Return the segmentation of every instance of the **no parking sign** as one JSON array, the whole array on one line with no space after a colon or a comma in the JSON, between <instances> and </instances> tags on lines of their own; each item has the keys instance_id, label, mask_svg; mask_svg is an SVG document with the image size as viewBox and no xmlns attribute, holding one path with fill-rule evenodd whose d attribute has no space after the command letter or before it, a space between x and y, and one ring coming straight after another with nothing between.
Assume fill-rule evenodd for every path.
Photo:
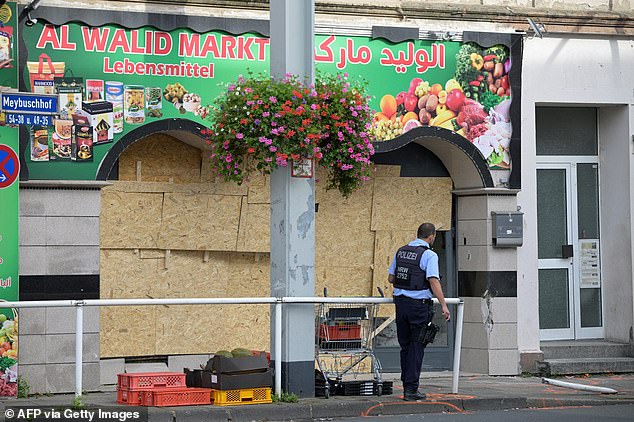
<instances>
[{"instance_id":1,"label":"no parking sign","mask_svg":"<svg viewBox=\"0 0 634 422\"><path fill-rule=\"evenodd\" d=\"M20 167L19 158L13 149L9 146L0 144L0 189L6 188L12 185L17 179L19 175Z\"/></svg>"}]
</instances>

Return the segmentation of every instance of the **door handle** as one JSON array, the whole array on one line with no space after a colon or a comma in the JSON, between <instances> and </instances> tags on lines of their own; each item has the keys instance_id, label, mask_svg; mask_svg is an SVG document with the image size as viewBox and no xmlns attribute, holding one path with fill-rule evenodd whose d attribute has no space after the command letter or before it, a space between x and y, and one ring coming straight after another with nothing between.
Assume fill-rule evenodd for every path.
<instances>
[{"instance_id":1,"label":"door handle","mask_svg":"<svg viewBox=\"0 0 634 422\"><path fill-rule=\"evenodd\" d=\"M574 256L573 249L573 245L562 245L562 257L566 259L568 258L572 258Z\"/></svg>"}]
</instances>

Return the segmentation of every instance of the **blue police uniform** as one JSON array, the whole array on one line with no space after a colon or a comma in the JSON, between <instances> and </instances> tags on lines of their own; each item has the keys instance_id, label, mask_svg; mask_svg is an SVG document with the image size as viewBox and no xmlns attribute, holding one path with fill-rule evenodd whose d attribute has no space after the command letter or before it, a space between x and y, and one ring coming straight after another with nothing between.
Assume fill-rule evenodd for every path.
<instances>
[{"instance_id":1,"label":"blue police uniform","mask_svg":"<svg viewBox=\"0 0 634 422\"><path fill-rule=\"evenodd\" d=\"M396 313L397 336L400 347L401 378L405 394L414 393L418 390L425 346L418 339L421 329L431 320L433 303L431 290L425 280L424 288L417 290L409 290L395 287L393 293ZM426 249L420 258L420 268L424 273L427 279L434 277L439 278L438 255L430 249ZM388 271L390 275L397 277L397 253L394 257ZM429 244L423 240L417 239L408 244L408 246L429 248ZM421 285L424 280L414 280ZM418 276L423 277L422 273L417 273ZM395 285L400 284L395 281Z\"/></svg>"}]
</instances>

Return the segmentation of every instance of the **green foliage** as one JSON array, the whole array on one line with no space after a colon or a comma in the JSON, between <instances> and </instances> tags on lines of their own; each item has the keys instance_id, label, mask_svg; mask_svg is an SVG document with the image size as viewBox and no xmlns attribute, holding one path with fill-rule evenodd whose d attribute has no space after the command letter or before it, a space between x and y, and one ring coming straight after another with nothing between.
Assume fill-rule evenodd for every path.
<instances>
[{"instance_id":1,"label":"green foliage","mask_svg":"<svg viewBox=\"0 0 634 422\"><path fill-rule=\"evenodd\" d=\"M241 76L217 98L208 117L211 123L210 129L204 133L209 136L208 143L212 146L211 162L212 172L226 180L232 180L240 184L253 172L268 174L276 168L291 165L293 161L311 157L328 171L328 188L337 188L346 198L370 176L370 157L374 152L370 137L372 113L368 105L369 97L365 94L366 82L350 83L346 75L317 74L316 84L307 85L295 76L288 74L282 79L248 73L246 78Z\"/></svg>"},{"instance_id":2,"label":"green foliage","mask_svg":"<svg viewBox=\"0 0 634 422\"><path fill-rule=\"evenodd\" d=\"M84 402L83 395L79 395L74 397L71 403L71 407L74 409L81 409L86 407L86 405Z\"/></svg>"},{"instance_id":3,"label":"green foliage","mask_svg":"<svg viewBox=\"0 0 634 422\"><path fill-rule=\"evenodd\" d=\"M28 398L29 396L30 391L30 387L28 383L23 377L19 376L18 377L17 382L18 388L17 397L20 398Z\"/></svg>"},{"instance_id":4,"label":"green foliage","mask_svg":"<svg viewBox=\"0 0 634 422\"><path fill-rule=\"evenodd\" d=\"M272 401L275 402L296 403L298 402L298 398L296 394L292 393L290 393L282 392L281 396L276 394L272 396Z\"/></svg>"}]
</instances>

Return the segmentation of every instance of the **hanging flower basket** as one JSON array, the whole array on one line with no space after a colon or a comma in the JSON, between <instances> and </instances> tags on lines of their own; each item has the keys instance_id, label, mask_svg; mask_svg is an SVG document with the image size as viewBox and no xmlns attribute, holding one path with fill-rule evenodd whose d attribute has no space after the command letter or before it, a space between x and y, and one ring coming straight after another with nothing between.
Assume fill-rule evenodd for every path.
<instances>
[{"instance_id":1,"label":"hanging flower basket","mask_svg":"<svg viewBox=\"0 0 634 422\"><path fill-rule=\"evenodd\" d=\"M370 136L372 116L363 82L351 84L346 75L317 75L315 84L307 86L295 76L288 74L278 81L266 75L249 74L228 85L227 90L217 98L208 116L211 125L206 133L212 149L211 160L211 169L213 173L226 179L242 183L248 175L256 171L267 175L276 168L290 165L293 160L314 159L316 164L328 169L328 188L337 188L346 198L370 176L371 164L370 158L374 151Z\"/></svg>"}]
</instances>

